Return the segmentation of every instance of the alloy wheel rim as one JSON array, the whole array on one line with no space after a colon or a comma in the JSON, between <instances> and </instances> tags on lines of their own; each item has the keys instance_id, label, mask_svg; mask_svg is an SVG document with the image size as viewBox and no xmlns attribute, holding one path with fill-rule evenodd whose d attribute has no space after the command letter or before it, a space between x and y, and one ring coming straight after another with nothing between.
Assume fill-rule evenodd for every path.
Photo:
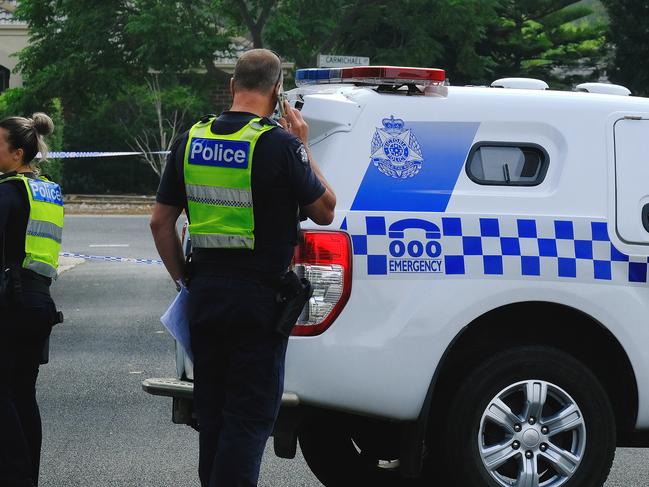
<instances>
[{"instance_id":1,"label":"alloy wheel rim","mask_svg":"<svg viewBox=\"0 0 649 487\"><path fill-rule=\"evenodd\" d=\"M510 385L497 394L488 404L482 416L478 436L478 449L484 467L500 487L560 487L573 477L582 461L586 445L586 426L583 415L578 405L570 395L558 386L543 380L527 380Z\"/></svg>"}]
</instances>

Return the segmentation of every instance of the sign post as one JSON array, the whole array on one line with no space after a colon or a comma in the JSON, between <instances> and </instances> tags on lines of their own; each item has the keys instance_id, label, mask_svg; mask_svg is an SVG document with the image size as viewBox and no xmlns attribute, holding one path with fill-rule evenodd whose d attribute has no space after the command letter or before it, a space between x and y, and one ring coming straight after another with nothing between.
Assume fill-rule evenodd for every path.
<instances>
[{"instance_id":1,"label":"sign post","mask_svg":"<svg viewBox=\"0 0 649 487\"><path fill-rule=\"evenodd\" d=\"M327 67L334 68L343 67L364 66L368 66L370 63L370 57L352 56L343 55L325 54L318 54L318 67L326 68Z\"/></svg>"}]
</instances>

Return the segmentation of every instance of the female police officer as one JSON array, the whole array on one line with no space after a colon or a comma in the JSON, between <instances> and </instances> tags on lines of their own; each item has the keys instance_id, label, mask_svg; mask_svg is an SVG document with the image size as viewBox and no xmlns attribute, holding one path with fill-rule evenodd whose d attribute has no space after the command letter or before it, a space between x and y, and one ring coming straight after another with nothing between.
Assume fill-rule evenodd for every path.
<instances>
[{"instance_id":1,"label":"female police officer","mask_svg":"<svg viewBox=\"0 0 649 487\"><path fill-rule=\"evenodd\" d=\"M0 121L0 198L0 237L2 268L0 275L0 485L7 487L37 486L41 445L41 421L35 394L35 384L45 345L53 325L58 321L56 309L49 292L51 281L55 278L63 224L63 202L59 186L37 176L32 163L39 151L44 158L47 149L42 139L53 131L53 121L45 114L37 113L31 118L13 117Z\"/></svg>"}]
</instances>

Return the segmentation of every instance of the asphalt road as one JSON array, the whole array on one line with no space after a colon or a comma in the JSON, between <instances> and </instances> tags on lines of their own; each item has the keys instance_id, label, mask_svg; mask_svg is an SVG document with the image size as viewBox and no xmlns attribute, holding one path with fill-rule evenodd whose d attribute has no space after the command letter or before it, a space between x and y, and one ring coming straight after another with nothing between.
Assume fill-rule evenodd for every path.
<instances>
[{"instance_id":1,"label":"asphalt road","mask_svg":"<svg viewBox=\"0 0 649 487\"><path fill-rule=\"evenodd\" d=\"M162 266L95 262L89 261L64 274L52 289L55 299L66 315L66 323L56 328L52 338L51 363L41 369L38 391L44 425L44 445L41 487L101 487L112 486L197 487L197 434L189 428L170 423L170 399L150 396L141 391L140 382L145 377L174 375L173 344L157 319L173 297L174 291ZM89 254L141 258L157 258L149 233L146 217L67 217L63 251ZM291 461L277 459L269 448L264 458L260 483L261 487L321 487L301 458ZM639 487L649 485L649 450L620 449L607 487Z\"/></svg>"},{"instance_id":2,"label":"asphalt road","mask_svg":"<svg viewBox=\"0 0 649 487\"><path fill-rule=\"evenodd\" d=\"M89 216L66 216L63 246L63 251L91 255L106 255L128 257L140 259L153 258L159 259L150 234L147 216Z\"/></svg>"},{"instance_id":3,"label":"asphalt road","mask_svg":"<svg viewBox=\"0 0 649 487\"><path fill-rule=\"evenodd\" d=\"M176 293L162 266L96 262L89 261L65 273L53 287L54 298L66 316L66 323L56 328L51 340L51 363L41 368L38 392L44 426L44 443L41 487L141 486L162 487L197 486L197 435L191 428L170 423L171 399L148 396L141 390L140 381L147 377L175 376L173 343L159 322L159 317ZM67 217L63 252L140 258L157 257L150 235L147 217ZM270 449L265 458L259 486L320 486L302 460L288 461L277 459Z\"/></svg>"}]
</instances>

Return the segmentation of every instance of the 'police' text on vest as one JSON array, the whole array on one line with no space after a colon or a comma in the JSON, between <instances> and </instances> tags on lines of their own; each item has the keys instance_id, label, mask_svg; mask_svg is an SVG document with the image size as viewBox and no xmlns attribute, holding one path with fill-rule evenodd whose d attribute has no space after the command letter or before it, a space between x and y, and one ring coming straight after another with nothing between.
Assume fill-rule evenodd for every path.
<instances>
[{"instance_id":1,"label":"'police' text on vest","mask_svg":"<svg viewBox=\"0 0 649 487\"><path fill-rule=\"evenodd\" d=\"M217 139L196 138L191 140L189 159L189 164L213 166L241 169L246 169L248 166L249 152L250 144L246 141L236 141Z\"/></svg>"},{"instance_id":2,"label":"'police' text on vest","mask_svg":"<svg viewBox=\"0 0 649 487\"><path fill-rule=\"evenodd\" d=\"M60 187L56 184L41 180L29 179L28 182L34 200L53 204L63 206L63 198L61 192Z\"/></svg>"}]
</instances>

